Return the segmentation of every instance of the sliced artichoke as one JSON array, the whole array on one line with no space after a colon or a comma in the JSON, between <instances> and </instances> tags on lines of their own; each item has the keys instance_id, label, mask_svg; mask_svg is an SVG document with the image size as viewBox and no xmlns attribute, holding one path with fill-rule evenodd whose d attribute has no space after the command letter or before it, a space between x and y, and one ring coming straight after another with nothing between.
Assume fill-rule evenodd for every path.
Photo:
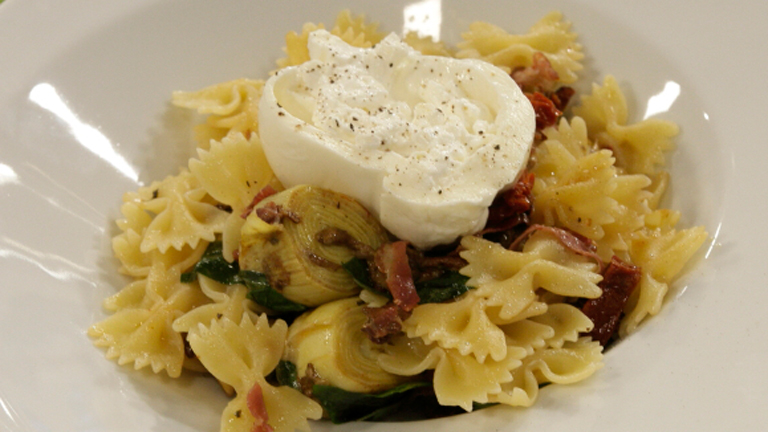
<instances>
[{"instance_id":1,"label":"sliced artichoke","mask_svg":"<svg viewBox=\"0 0 768 432\"><path fill-rule=\"evenodd\" d=\"M295 363L299 380L308 376L317 384L331 385L348 391L362 393L377 393L411 380L412 378L390 374L377 365L377 358L381 353L382 347L370 341L361 329L366 320L362 305L358 304L359 299L355 297L331 302L301 316L294 321L289 328L285 351L283 359Z\"/></svg>"},{"instance_id":2,"label":"sliced artichoke","mask_svg":"<svg viewBox=\"0 0 768 432\"><path fill-rule=\"evenodd\" d=\"M348 234L356 246L374 250L388 239L386 231L364 207L348 196L317 187L302 185L280 192L261 201L247 218L241 232L240 255L240 268L264 273L274 289L290 300L308 306L316 306L332 300L353 296L359 291L359 287L341 265L354 257L354 247L318 241L318 233L326 232L330 229Z\"/></svg>"}]
</instances>

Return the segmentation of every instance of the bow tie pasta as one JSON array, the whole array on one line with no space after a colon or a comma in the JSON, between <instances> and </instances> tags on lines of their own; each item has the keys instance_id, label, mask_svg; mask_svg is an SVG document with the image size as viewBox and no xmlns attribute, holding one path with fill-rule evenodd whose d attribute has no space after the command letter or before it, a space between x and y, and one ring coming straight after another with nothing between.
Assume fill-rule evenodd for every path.
<instances>
[{"instance_id":1,"label":"bow tie pasta","mask_svg":"<svg viewBox=\"0 0 768 432\"><path fill-rule=\"evenodd\" d=\"M300 32L289 32L276 76L298 71L324 98L277 81L242 78L192 92L174 92L173 105L206 116L194 132L198 150L177 174L125 194L112 245L121 273L132 280L103 303L110 315L87 330L109 359L176 378L183 373L205 373L216 379L231 399L221 416L221 432L310 430L310 420L385 420L432 417L471 411L493 404L531 407L546 384L569 384L586 379L603 367L605 349L635 331L644 320L659 312L669 288L708 237L703 227L679 228L680 212L659 207L671 177L663 165L679 131L674 122L653 118L630 124L629 107L616 79L609 75L571 103L585 56L575 34L559 12L548 13L526 33L514 34L484 21L471 24L456 47L409 32L401 38L381 32L378 26L343 10L327 33L323 24L306 23ZM439 86L424 73L385 97L356 84L339 88L340 76L306 77L325 66L316 57L376 57L373 47L394 60L376 65L395 81L409 63L438 65L448 56L457 80L443 95L459 102L468 89L495 99L473 81L472 69L484 70L523 104L518 140L524 144L520 163L501 163L503 144L486 146L475 168L523 166L519 171L505 173L512 182L481 193L495 199L474 213L478 216L454 242L396 238L384 217L424 221L400 233L456 228L458 217L445 208L463 208L464 203L448 202L436 178L447 178L468 195L489 185L449 170L468 154L435 140L431 148L408 147L409 164L423 169L403 177L386 146L390 137L377 135L404 123L415 138L444 132L410 125L439 124L469 133L479 149L492 136L492 105L466 103L463 108L426 102ZM319 103L336 106L329 97L337 88L351 108L342 122L326 116L322 126L335 125L351 145L362 143L357 158L380 157L359 166L337 165L339 154L313 160L292 146L302 124L281 128L281 149L294 173L322 169L322 178L346 178L344 188L369 193L371 165L403 182L417 178L436 192L410 207L406 199L383 213L325 184L291 184L268 150L270 143L258 110L268 108L279 122L289 112L311 125ZM348 101L382 96L378 109ZM313 41L320 37L330 42L321 54ZM367 136L362 114L377 125ZM273 99L291 104L291 108L266 104Z\"/></svg>"}]
</instances>

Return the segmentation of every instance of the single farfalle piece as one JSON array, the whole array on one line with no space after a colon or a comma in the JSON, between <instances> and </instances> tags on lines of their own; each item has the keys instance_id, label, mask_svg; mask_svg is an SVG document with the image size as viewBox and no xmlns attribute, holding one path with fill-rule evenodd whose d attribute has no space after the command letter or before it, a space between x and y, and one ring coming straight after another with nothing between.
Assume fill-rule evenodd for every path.
<instances>
[{"instance_id":1,"label":"single farfalle piece","mask_svg":"<svg viewBox=\"0 0 768 432\"><path fill-rule=\"evenodd\" d=\"M161 262L166 268L177 267L183 272L189 268L200 259L207 246L208 242L199 242L196 248L186 245L179 250L170 247L164 253L156 249L152 250L147 253L141 250L141 246L146 230L152 222L152 216L143 210L141 204L129 201L124 203L120 210L125 218L117 220L117 225L123 231L112 239L112 248L116 258L120 260L121 265L118 272L138 278L146 277L155 262Z\"/></svg>"},{"instance_id":2,"label":"single farfalle piece","mask_svg":"<svg viewBox=\"0 0 768 432\"><path fill-rule=\"evenodd\" d=\"M258 134L254 133L248 138L240 132L233 132L219 141L211 140L209 150L198 148L198 158L189 159L189 169L204 189L218 202L230 208L230 212L222 230L223 252L225 258L230 262L234 260L234 252L239 246L241 228L245 222L244 211L250 206L257 195L268 186L276 191L282 190L282 186L274 175L264 154Z\"/></svg>"},{"instance_id":3,"label":"single farfalle piece","mask_svg":"<svg viewBox=\"0 0 768 432\"><path fill-rule=\"evenodd\" d=\"M421 338L427 343L437 343L440 347L456 349L461 355L474 355L480 363L484 362L489 355L491 359L499 360L507 357L507 348L503 331L495 324L491 320L486 311L488 306L485 299L477 295L476 291L472 291L456 302L428 304L421 305L415 308L411 317L404 321L403 329L410 338Z\"/></svg>"},{"instance_id":4,"label":"single farfalle piece","mask_svg":"<svg viewBox=\"0 0 768 432\"><path fill-rule=\"evenodd\" d=\"M657 174L659 167L665 164L665 153L674 148L673 139L679 132L679 127L673 122L657 119L649 118L633 124L628 124L628 113L626 99L615 78L609 75L604 78L603 85L593 84L592 95L582 95L580 106L574 108L574 114L583 118L586 122L590 136L600 147L610 149L616 158L616 165L630 174L645 174L651 176Z\"/></svg>"},{"instance_id":5,"label":"single farfalle piece","mask_svg":"<svg viewBox=\"0 0 768 432\"><path fill-rule=\"evenodd\" d=\"M364 15L352 16L349 10L343 10L337 17L336 21L330 33L340 38L350 45L362 48L369 48L379 42L386 35L378 31L378 23L367 23ZM309 34L317 29L325 29L324 24L305 23L300 34L292 31L286 35L286 45L283 50L287 56L278 60L277 65L281 68L299 65L310 59L308 44Z\"/></svg>"},{"instance_id":6,"label":"single farfalle piece","mask_svg":"<svg viewBox=\"0 0 768 432\"><path fill-rule=\"evenodd\" d=\"M189 330L188 339L190 346L207 370L220 381L234 388L237 394L224 410L221 420L221 430L229 432L246 432L254 430L272 430L276 432L309 431L308 419L319 419L322 415L322 408L314 401L293 388L284 386L274 387L264 379L275 369L283 353L288 328L284 321L277 319L271 327L265 313L254 321L246 313L239 323L223 317L206 325L199 324Z\"/></svg>"},{"instance_id":7,"label":"single farfalle piece","mask_svg":"<svg viewBox=\"0 0 768 432\"><path fill-rule=\"evenodd\" d=\"M530 66L533 62L533 57L536 52L543 53L559 76L559 81L566 85L577 81L577 72L583 69L581 62L584 56L581 45L576 42L577 34L570 30L571 23L564 21L561 13L555 11L548 14L533 26L527 34L517 35L510 34L501 28L486 22L475 22L469 25L469 31L462 33L463 41L458 44L459 50L455 55L460 58L479 58L503 68L509 73L517 68Z\"/></svg>"},{"instance_id":8,"label":"single farfalle piece","mask_svg":"<svg viewBox=\"0 0 768 432\"><path fill-rule=\"evenodd\" d=\"M518 315L525 312L532 305L539 300L537 290L542 289L561 296L585 298L598 298L602 292L596 284L603 279L600 275L582 267L583 257L574 257L574 266L565 265L552 261L533 251L527 251L525 247L522 252L510 251L495 243L476 237L465 237L461 244L467 249L460 254L469 262L460 272L470 277L469 283L477 287L477 295L486 298L488 306L498 308L498 318L503 324L513 322Z\"/></svg>"},{"instance_id":9,"label":"single farfalle piece","mask_svg":"<svg viewBox=\"0 0 768 432\"><path fill-rule=\"evenodd\" d=\"M679 230L674 229L674 221L670 226L662 226L654 228L648 227L633 233L629 237L629 247L628 254L632 263L640 267L642 271L640 281L629 300L625 309L626 314L621 323L619 330L620 336L625 336L635 330L642 320L649 316L656 315L660 310L669 288L670 284L707 239L708 235L702 226Z\"/></svg>"},{"instance_id":10,"label":"single farfalle piece","mask_svg":"<svg viewBox=\"0 0 768 432\"><path fill-rule=\"evenodd\" d=\"M172 101L175 106L196 110L199 114L214 114L220 116L226 116L234 114L240 110L251 94L251 90L259 90L263 87L264 81L247 79L243 78L213 85L200 90L191 92L179 91L173 92Z\"/></svg>"},{"instance_id":11,"label":"single farfalle piece","mask_svg":"<svg viewBox=\"0 0 768 432\"><path fill-rule=\"evenodd\" d=\"M115 295L105 300L105 308L114 312L110 317L91 326L88 331L89 336L93 338L96 346L107 348L106 357L110 359L115 358L120 365L133 364L136 370L149 366L156 374L164 370L171 378L180 376L186 359L183 336L172 328L173 321L185 313L209 301L196 286L181 283L179 268L166 269L161 263L155 263L147 278L132 283Z\"/></svg>"},{"instance_id":12,"label":"single farfalle piece","mask_svg":"<svg viewBox=\"0 0 768 432\"><path fill-rule=\"evenodd\" d=\"M277 320L270 326L266 315L261 315L254 323L249 316L242 316L238 322L222 317L205 324L201 323L189 329L188 338L191 347L209 371L218 379L232 386L239 392L247 392L251 388L257 377L265 377L275 369L282 355L288 327L284 320Z\"/></svg>"},{"instance_id":13,"label":"single farfalle piece","mask_svg":"<svg viewBox=\"0 0 768 432\"><path fill-rule=\"evenodd\" d=\"M189 160L189 169L204 189L217 201L232 208L232 213L240 216L245 208L250 204L255 196L265 187L273 184L274 175L268 163L257 134L253 134L248 138L240 133L234 133L224 138L220 141L212 141L209 150L197 149L198 157Z\"/></svg>"},{"instance_id":14,"label":"single farfalle piece","mask_svg":"<svg viewBox=\"0 0 768 432\"><path fill-rule=\"evenodd\" d=\"M193 175L188 170L182 170L179 175L169 177L148 187L142 188L142 192L150 191L150 196L139 203L140 207L154 216L152 222L146 227L140 247L141 252L147 253L156 249L164 254L170 247L181 251L186 245L196 249L201 241L210 242L215 240L216 234L222 232L229 213L217 207Z\"/></svg>"},{"instance_id":15,"label":"single farfalle piece","mask_svg":"<svg viewBox=\"0 0 768 432\"><path fill-rule=\"evenodd\" d=\"M219 141L231 133L237 133L249 136L258 132L258 104L264 84L263 80L239 79L213 85L197 91L190 92L178 91L174 92L172 101L175 106L194 110L201 114L207 115L206 122L195 127L195 135L198 147L205 149L209 148L211 140Z\"/></svg>"}]
</instances>

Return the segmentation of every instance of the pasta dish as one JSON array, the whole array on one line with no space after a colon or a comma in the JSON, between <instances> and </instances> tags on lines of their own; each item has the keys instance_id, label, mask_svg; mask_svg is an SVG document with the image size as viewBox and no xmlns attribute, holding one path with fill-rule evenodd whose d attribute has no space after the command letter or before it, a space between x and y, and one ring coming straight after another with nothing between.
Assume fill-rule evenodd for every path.
<instances>
[{"instance_id":1,"label":"pasta dish","mask_svg":"<svg viewBox=\"0 0 768 432\"><path fill-rule=\"evenodd\" d=\"M344 10L330 29L310 23L286 36L285 57L277 61L278 69L267 79L245 78L172 94L174 106L200 113L206 119L194 129L198 151L177 174L125 194L112 246L121 272L133 280L103 302L110 315L87 332L111 360L175 377L192 372L212 375L231 399L221 416L221 431L309 431L309 420L352 421L392 421L446 416L497 405L531 407L543 385L573 383L586 379L602 367L604 349L635 331L643 321L659 312L670 285L708 236L703 227L678 228L679 212L659 207L670 177L663 167L679 127L657 117L630 124L626 99L616 79L609 75L582 96L574 92L584 55L571 26L558 11L547 14L526 33L514 34L485 21L471 24L455 47L410 33L400 37L379 31L377 26Z\"/></svg>"}]
</instances>

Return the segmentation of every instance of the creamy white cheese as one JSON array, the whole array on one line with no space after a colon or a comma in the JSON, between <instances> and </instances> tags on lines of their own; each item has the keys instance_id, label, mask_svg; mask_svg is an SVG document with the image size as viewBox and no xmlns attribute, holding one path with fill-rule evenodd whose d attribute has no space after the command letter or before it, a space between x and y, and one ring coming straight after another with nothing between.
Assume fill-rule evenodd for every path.
<instances>
[{"instance_id":1,"label":"creamy white cheese","mask_svg":"<svg viewBox=\"0 0 768 432\"><path fill-rule=\"evenodd\" d=\"M479 231L487 220L489 206L498 192L513 183L527 162L535 130L535 114L528 100L508 74L492 65L476 60L425 56L412 49L392 34L370 49L353 48L323 29L311 33L309 40L310 62L281 70L267 81L259 107L260 134L268 161L279 179L287 187L302 184L318 185L354 197L378 216L383 226L396 236L422 248L453 242L458 236Z\"/></svg>"}]
</instances>

